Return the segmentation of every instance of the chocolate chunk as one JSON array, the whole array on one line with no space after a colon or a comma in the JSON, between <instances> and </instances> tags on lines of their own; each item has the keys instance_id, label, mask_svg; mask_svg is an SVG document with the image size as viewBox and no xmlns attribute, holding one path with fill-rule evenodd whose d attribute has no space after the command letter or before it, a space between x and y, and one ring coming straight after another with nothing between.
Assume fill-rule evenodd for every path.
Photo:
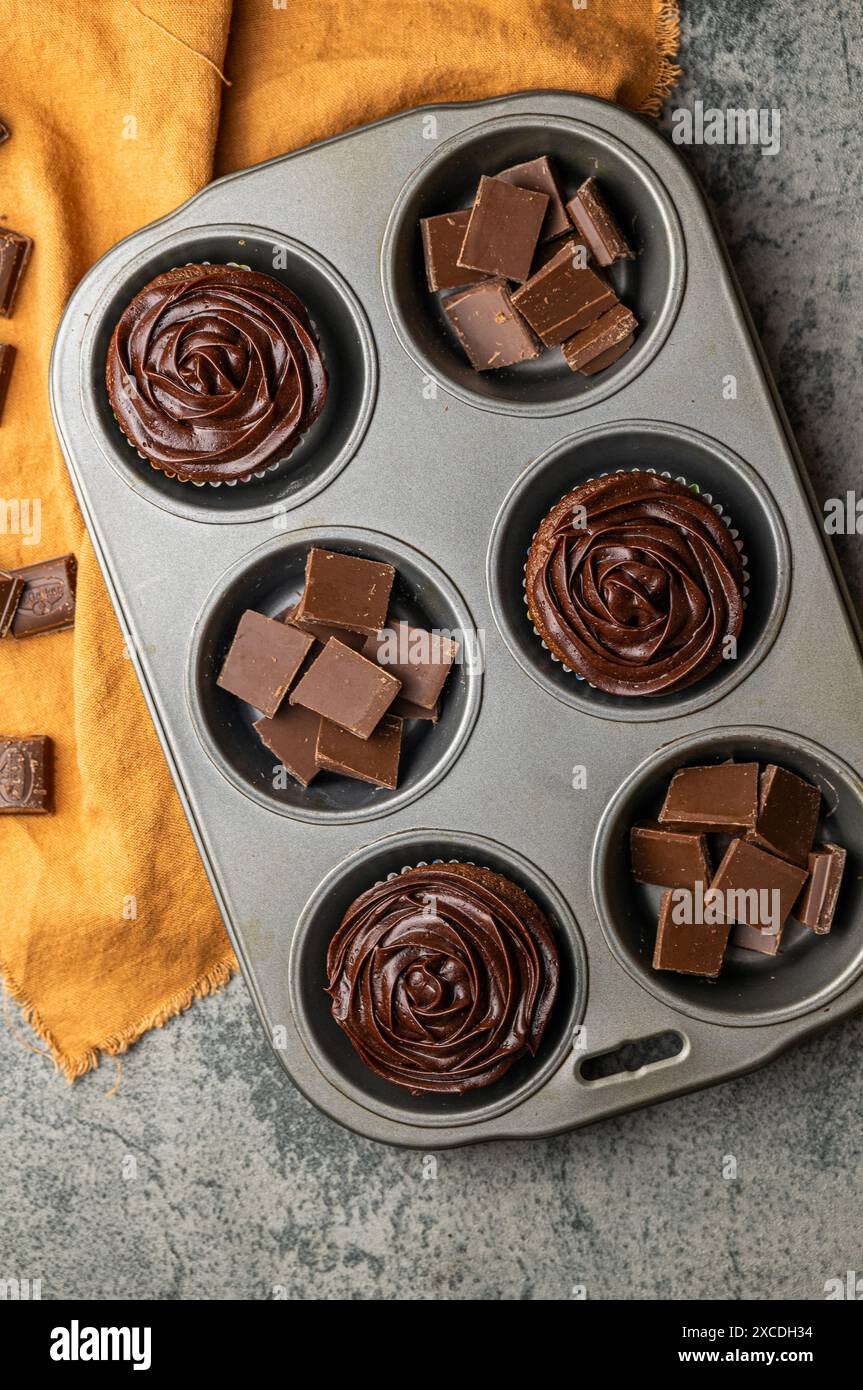
<instances>
[{"instance_id":1,"label":"chocolate chunk","mask_svg":"<svg viewBox=\"0 0 863 1390\"><path fill-rule=\"evenodd\" d=\"M433 292L461 287L486 278L486 273L467 269L457 264L470 216L470 208L422 219L420 224L428 288Z\"/></svg>"},{"instance_id":2,"label":"chocolate chunk","mask_svg":"<svg viewBox=\"0 0 863 1390\"><path fill-rule=\"evenodd\" d=\"M357 737L325 719L321 719L316 752L317 763L323 769L390 789L396 789L403 723L400 718L385 714L371 735L365 739Z\"/></svg>"},{"instance_id":3,"label":"chocolate chunk","mask_svg":"<svg viewBox=\"0 0 863 1390\"><path fill-rule=\"evenodd\" d=\"M620 358L634 345L635 335L631 334L613 347L595 357L588 363L580 368L581 374L590 377L604 370Z\"/></svg>"},{"instance_id":4,"label":"chocolate chunk","mask_svg":"<svg viewBox=\"0 0 863 1390\"><path fill-rule=\"evenodd\" d=\"M33 240L25 235L4 227L0 227L0 317L11 317L22 277L33 248Z\"/></svg>"},{"instance_id":5,"label":"chocolate chunk","mask_svg":"<svg viewBox=\"0 0 863 1390\"><path fill-rule=\"evenodd\" d=\"M0 571L0 638L6 636L11 624L24 583L20 576L10 572Z\"/></svg>"},{"instance_id":6,"label":"chocolate chunk","mask_svg":"<svg viewBox=\"0 0 863 1390\"><path fill-rule=\"evenodd\" d=\"M619 259L633 259L634 255L594 178L590 177L581 186L572 200L566 205L568 213L588 244L598 264L602 266L609 266Z\"/></svg>"},{"instance_id":7,"label":"chocolate chunk","mask_svg":"<svg viewBox=\"0 0 863 1390\"><path fill-rule=\"evenodd\" d=\"M298 605L294 604L276 616L278 620L292 625L314 637L316 646L322 647L334 636L346 645L357 651L361 650L368 639L365 634L347 629L307 620L297 621L295 617ZM317 656L319 652L309 653Z\"/></svg>"},{"instance_id":8,"label":"chocolate chunk","mask_svg":"<svg viewBox=\"0 0 863 1390\"><path fill-rule=\"evenodd\" d=\"M494 279L474 286L443 301L443 307L473 367L478 371L495 369L538 357L542 350L541 344L514 307L506 280Z\"/></svg>"},{"instance_id":9,"label":"chocolate chunk","mask_svg":"<svg viewBox=\"0 0 863 1390\"><path fill-rule=\"evenodd\" d=\"M333 637L290 694L291 704L302 704L361 739L369 737L400 690L402 684L394 677Z\"/></svg>"},{"instance_id":10,"label":"chocolate chunk","mask_svg":"<svg viewBox=\"0 0 863 1390\"><path fill-rule=\"evenodd\" d=\"M390 595L396 572L391 565L343 553L313 548L307 556L304 590L292 620L295 625L305 627L307 623L324 624L336 629L349 629L367 636L385 626Z\"/></svg>"},{"instance_id":11,"label":"chocolate chunk","mask_svg":"<svg viewBox=\"0 0 863 1390\"><path fill-rule=\"evenodd\" d=\"M367 639L363 654L401 681L401 689L399 698L428 709L434 709L457 654L457 644L447 636L413 627L404 622L396 622Z\"/></svg>"},{"instance_id":12,"label":"chocolate chunk","mask_svg":"<svg viewBox=\"0 0 863 1390\"><path fill-rule=\"evenodd\" d=\"M669 889L662 895L653 961L654 969L714 978L720 973L730 929L727 923L710 921L701 923L691 920L675 920L687 917L691 918L693 914L679 897L680 890Z\"/></svg>"},{"instance_id":13,"label":"chocolate chunk","mask_svg":"<svg viewBox=\"0 0 863 1390\"><path fill-rule=\"evenodd\" d=\"M463 267L519 281L528 280L534 254L549 203L548 195L518 187L503 180L482 175L457 263Z\"/></svg>"},{"instance_id":14,"label":"chocolate chunk","mask_svg":"<svg viewBox=\"0 0 863 1390\"><path fill-rule=\"evenodd\" d=\"M701 767L686 767L674 773L658 820L664 824L672 824L702 831L754 829L758 811L758 763L725 763Z\"/></svg>"},{"instance_id":15,"label":"chocolate chunk","mask_svg":"<svg viewBox=\"0 0 863 1390\"><path fill-rule=\"evenodd\" d=\"M17 354L16 346L4 342L0 347L0 422L2 420L12 376L13 369Z\"/></svg>"},{"instance_id":16,"label":"chocolate chunk","mask_svg":"<svg viewBox=\"0 0 863 1390\"><path fill-rule=\"evenodd\" d=\"M288 702L283 702L276 714L256 721L254 726L264 744L279 760L289 774L304 787L308 787L319 771L316 755L316 745L321 720L319 715L301 705L293 705Z\"/></svg>"},{"instance_id":17,"label":"chocolate chunk","mask_svg":"<svg viewBox=\"0 0 863 1390\"><path fill-rule=\"evenodd\" d=\"M572 229L572 225L565 209L559 184L553 168L547 156L540 157L518 164L498 173L496 177L520 188L545 194L549 201L540 233L540 242L551 240Z\"/></svg>"},{"instance_id":18,"label":"chocolate chunk","mask_svg":"<svg viewBox=\"0 0 863 1390\"><path fill-rule=\"evenodd\" d=\"M562 239L557 239L553 242L541 243L535 255L532 269L531 280L557 256L563 247L572 248L572 257L578 267L592 269L599 278L613 290L605 272L597 266L586 243L572 228L571 234Z\"/></svg>"},{"instance_id":19,"label":"chocolate chunk","mask_svg":"<svg viewBox=\"0 0 863 1390\"><path fill-rule=\"evenodd\" d=\"M582 262L577 253L581 248L579 243L568 239L548 262L512 295L512 303L548 347L559 345L609 310L618 304L617 297L607 282Z\"/></svg>"},{"instance_id":20,"label":"chocolate chunk","mask_svg":"<svg viewBox=\"0 0 863 1390\"><path fill-rule=\"evenodd\" d=\"M765 955L774 956L779 953L783 929L776 931L766 930L743 924L739 924L734 927L731 937L731 944L749 950L755 951Z\"/></svg>"},{"instance_id":21,"label":"chocolate chunk","mask_svg":"<svg viewBox=\"0 0 863 1390\"><path fill-rule=\"evenodd\" d=\"M755 829L747 833L746 839L759 847L801 866L806 866L815 835L821 802L821 794L818 788L782 767L770 764L761 772L758 815Z\"/></svg>"},{"instance_id":22,"label":"chocolate chunk","mask_svg":"<svg viewBox=\"0 0 863 1390\"><path fill-rule=\"evenodd\" d=\"M604 358L604 365L609 365L606 355L626 339L633 342L637 319L627 307L618 302L607 312L562 344L563 355L571 371L583 370L600 358Z\"/></svg>"},{"instance_id":23,"label":"chocolate chunk","mask_svg":"<svg viewBox=\"0 0 863 1390\"><path fill-rule=\"evenodd\" d=\"M808 869L809 877L794 912L796 919L817 934L828 934L832 926L846 862L846 850L834 843L826 843L808 855Z\"/></svg>"},{"instance_id":24,"label":"chocolate chunk","mask_svg":"<svg viewBox=\"0 0 863 1390\"><path fill-rule=\"evenodd\" d=\"M246 610L242 616L232 643L217 680L218 685L269 716L274 716L315 639L295 628L251 610Z\"/></svg>"},{"instance_id":25,"label":"chocolate chunk","mask_svg":"<svg viewBox=\"0 0 863 1390\"><path fill-rule=\"evenodd\" d=\"M796 901L807 876L804 870L741 839L735 839L729 846L710 885L711 897L718 895L718 906L725 920L780 932Z\"/></svg>"},{"instance_id":26,"label":"chocolate chunk","mask_svg":"<svg viewBox=\"0 0 863 1390\"><path fill-rule=\"evenodd\" d=\"M643 822L633 827L630 833L630 843L632 870L636 882L673 888L684 887L694 888L696 882L701 881L706 888L710 881L711 871L706 837L702 834L685 832L665 827L655 822Z\"/></svg>"},{"instance_id":27,"label":"chocolate chunk","mask_svg":"<svg viewBox=\"0 0 863 1390\"><path fill-rule=\"evenodd\" d=\"M407 720L411 719L429 721L435 725L440 720L440 702L436 703L432 708L426 708L397 696L390 707L388 712Z\"/></svg>"},{"instance_id":28,"label":"chocolate chunk","mask_svg":"<svg viewBox=\"0 0 863 1390\"><path fill-rule=\"evenodd\" d=\"M0 145L9 138L11 132L8 126L4 122L0 121Z\"/></svg>"},{"instance_id":29,"label":"chocolate chunk","mask_svg":"<svg viewBox=\"0 0 863 1390\"><path fill-rule=\"evenodd\" d=\"M72 553L16 569L10 572L24 582L10 629L13 637L20 638L68 629L74 626L77 563Z\"/></svg>"},{"instance_id":30,"label":"chocolate chunk","mask_svg":"<svg viewBox=\"0 0 863 1390\"><path fill-rule=\"evenodd\" d=\"M53 808L53 746L50 737L38 735L25 738L0 736L0 814L49 814Z\"/></svg>"}]
</instances>

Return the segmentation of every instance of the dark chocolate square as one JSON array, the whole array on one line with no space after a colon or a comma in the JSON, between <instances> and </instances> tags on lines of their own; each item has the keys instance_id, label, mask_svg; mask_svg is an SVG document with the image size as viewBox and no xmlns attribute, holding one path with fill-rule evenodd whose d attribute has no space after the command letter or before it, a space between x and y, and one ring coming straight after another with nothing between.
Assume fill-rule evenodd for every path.
<instances>
[{"instance_id":1,"label":"dark chocolate square","mask_svg":"<svg viewBox=\"0 0 863 1390\"><path fill-rule=\"evenodd\" d=\"M635 340L634 332L613 346L593 357L578 369L582 375L590 377L603 371L627 353L634 344Z\"/></svg>"},{"instance_id":2,"label":"dark chocolate square","mask_svg":"<svg viewBox=\"0 0 863 1390\"><path fill-rule=\"evenodd\" d=\"M721 905L728 921L762 928L768 925L781 930L796 901L807 876L806 871L756 847L744 839L734 839L727 850L710 885L711 892L716 891L721 895ZM761 920L765 915L762 911L761 892L770 894L774 889L778 892L779 921ZM772 911L772 901L767 898L767 910ZM732 899L729 894L738 895Z\"/></svg>"},{"instance_id":3,"label":"dark chocolate square","mask_svg":"<svg viewBox=\"0 0 863 1390\"><path fill-rule=\"evenodd\" d=\"M53 808L53 745L49 736L35 735L24 738L0 736L0 814L49 814Z\"/></svg>"},{"instance_id":4,"label":"dark chocolate square","mask_svg":"<svg viewBox=\"0 0 863 1390\"><path fill-rule=\"evenodd\" d=\"M545 194L550 199L540 233L540 242L552 240L572 229L572 224L564 206L561 190L551 162L547 156L540 157L518 164L498 173L496 177L524 189Z\"/></svg>"},{"instance_id":5,"label":"dark chocolate square","mask_svg":"<svg viewBox=\"0 0 863 1390\"><path fill-rule=\"evenodd\" d=\"M486 277L485 273L465 268L457 264L470 216L470 208L454 212L442 214L423 219L420 224L428 289L433 292L466 286Z\"/></svg>"},{"instance_id":6,"label":"dark chocolate square","mask_svg":"<svg viewBox=\"0 0 863 1390\"><path fill-rule=\"evenodd\" d=\"M451 639L441 634L413 627L404 622L396 622L367 639L363 655L380 665L402 682L399 698L427 709L434 709L457 655L457 644Z\"/></svg>"},{"instance_id":7,"label":"dark chocolate square","mask_svg":"<svg viewBox=\"0 0 863 1390\"><path fill-rule=\"evenodd\" d=\"M13 370L17 354L17 350L14 345L3 342L0 346L0 423L2 420L8 394L10 388Z\"/></svg>"},{"instance_id":8,"label":"dark chocolate square","mask_svg":"<svg viewBox=\"0 0 863 1390\"><path fill-rule=\"evenodd\" d=\"M623 355L624 349L613 357L608 357L624 340L632 344L637 323L635 316L627 307L618 302L591 323L561 344L563 355L571 370L584 372L591 365L601 358L604 366Z\"/></svg>"},{"instance_id":9,"label":"dark chocolate square","mask_svg":"<svg viewBox=\"0 0 863 1390\"><path fill-rule=\"evenodd\" d=\"M688 767L678 770L673 776L658 818L662 824L676 824L704 831L742 831L755 828L758 809L758 786L759 764L729 762L699 767Z\"/></svg>"},{"instance_id":10,"label":"dark chocolate square","mask_svg":"<svg viewBox=\"0 0 863 1390\"><path fill-rule=\"evenodd\" d=\"M552 258L512 295L513 304L547 346L559 345L618 304L617 296L606 280L584 263L583 249L578 242L567 240Z\"/></svg>"},{"instance_id":11,"label":"dark chocolate square","mask_svg":"<svg viewBox=\"0 0 863 1390\"><path fill-rule=\"evenodd\" d=\"M633 826L630 832L630 849L633 878L639 883L659 885L668 888L695 888L695 884L700 881L706 889L712 876L706 836L695 832L686 832L653 822L642 822Z\"/></svg>"},{"instance_id":12,"label":"dark chocolate square","mask_svg":"<svg viewBox=\"0 0 863 1390\"><path fill-rule=\"evenodd\" d=\"M0 570L0 638L4 637L9 630L24 583L20 576L13 573Z\"/></svg>"},{"instance_id":13,"label":"dark chocolate square","mask_svg":"<svg viewBox=\"0 0 863 1390\"><path fill-rule=\"evenodd\" d=\"M730 940L731 945L770 956L779 954L783 929L777 931L763 930L759 927L742 924L736 924L733 929Z\"/></svg>"},{"instance_id":14,"label":"dark chocolate square","mask_svg":"<svg viewBox=\"0 0 863 1390\"><path fill-rule=\"evenodd\" d=\"M538 357L543 346L514 307L506 280L493 279L464 290L443 301L443 307L473 367L478 371L496 369Z\"/></svg>"},{"instance_id":15,"label":"dark chocolate square","mask_svg":"<svg viewBox=\"0 0 863 1390\"><path fill-rule=\"evenodd\" d=\"M219 686L271 717L276 713L314 640L311 635L252 610L247 610L242 616L232 643L217 680Z\"/></svg>"},{"instance_id":16,"label":"dark chocolate square","mask_svg":"<svg viewBox=\"0 0 863 1390\"><path fill-rule=\"evenodd\" d=\"M10 631L15 638L23 638L68 629L74 626L76 595L77 561L72 553L12 570L12 574L23 580L23 587L12 622Z\"/></svg>"},{"instance_id":17,"label":"dark chocolate square","mask_svg":"<svg viewBox=\"0 0 863 1390\"><path fill-rule=\"evenodd\" d=\"M471 212L459 259L460 266L519 281L527 281L548 205L548 197L543 193L533 192L502 180L482 175Z\"/></svg>"},{"instance_id":18,"label":"dark chocolate square","mask_svg":"<svg viewBox=\"0 0 863 1390\"><path fill-rule=\"evenodd\" d=\"M390 595L395 576L395 569L389 564L338 552L315 548L309 551L306 563L304 591L291 621L301 627L311 624L325 624L336 629L349 629L367 636L385 626Z\"/></svg>"},{"instance_id":19,"label":"dark chocolate square","mask_svg":"<svg viewBox=\"0 0 863 1390\"><path fill-rule=\"evenodd\" d=\"M582 184L573 198L566 206L568 212L576 226L589 245L591 252L600 266L609 266L619 259L634 259L634 254L595 179L591 176Z\"/></svg>"},{"instance_id":20,"label":"dark chocolate square","mask_svg":"<svg viewBox=\"0 0 863 1390\"><path fill-rule=\"evenodd\" d=\"M333 637L300 680L290 696L291 703L303 705L362 739L369 738L386 711L401 690L401 684L397 679Z\"/></svg>"},{"instance_id":21,"label":"dark chocolate square","mask_svg":"<svg viewBox=\"0 0 863 1390\"><path fill-rule=\"evenodd\" d=\"M361 739L325 719L321 719L316 752L317 761L320 767L331 772L368 782L389 789L395 789L397 785L403 723L402 719L386 713L368 739Z\"/></svg>"},{"instance_id":22,"label":"dark chocolate square","mask_svg":"<svg viewBox=\"0 0 863 1390\"><path fill-rule=\"evenodd\" d=\"M758 816L755 829L747 834L746 839L759 847L801 866L806 866L815 836L821 803L821 794L819 789L781 766L770 764L761 772Z\"/></svg>"},{"instance_id":23,"label":"dark chocolate square","mask_svg":"<svg viewBox=\"0 0 863 1390\"><path fill-rule=\"evenodd\" d=\"M319 771L316 756L316 745L321 720L319 715L301 705L283 701L275 715L258 720L254 726L264 744L276 757L289 774L304 787L308 787Z\"/></svg>"},{"instance_id":24,"label":"dark chocolate square","mask_svg":"<svg viewBox=\"0 0 863 1390\"><path fill-rule=\"evenodd\" d=\"M30 257L34 243L30 237L5 227L0 227L0 317L11 317L14 305L26 265Z\"/></svg>"},{"instance_id":25,"label":"dark chocolate square","mask_svg":"<svg viewBox=\"0 0 863 1390\"><path fill-rule=\"evenodd\" d=\"M808 877L794 911L796 919L817 934L828 934L832 927L846 863L847 854L844 848L832 843L826 843L808 855L807 863Z\"/></svg>"},{"instance_id":26,"label":"dark chocolate square","mask_svg":"<svg viewBox=\"0 0 863 1390\"><path fill-rule=\"evenodd\" d=\"M677 921L675 917L682 915L676 894L678 890L669 889L662 896L652 965L655 970L668 970L685 974L714 978L720 974L730 929L729 923L702 923L691 921Z\"/></svg>"}]
</instances>

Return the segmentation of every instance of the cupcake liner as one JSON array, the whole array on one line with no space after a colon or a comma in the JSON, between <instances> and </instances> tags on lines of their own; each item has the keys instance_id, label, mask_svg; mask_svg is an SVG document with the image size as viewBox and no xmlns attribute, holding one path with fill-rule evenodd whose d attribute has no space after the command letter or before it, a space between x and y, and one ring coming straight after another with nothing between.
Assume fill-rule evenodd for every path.
<instances>
[{"instance_id":1,"label":"cupcake liner","mask_svg":"<svg viewBox=\"0 0 863 1390\"><path fill-rule=\"evenodd\" d=\"M372 887L381 886L385 882L390 882L413 869L429 867L437 865L460 864L470 867L477 867L484 868L491 872L498 872L485 865L477 865L475 861L467 860L436 858L430 861L421 860L411 865L404 865L397 871L393 871L384 878L376 880Z\"/></svg>"},{"instance_id":2,"label":"cupcake liner","mask_svg":"<svg viewBox=\"0 0 863 1390\"><path fill-rule=\"evenodd\" d=\"M377 887L394 880L414 869L453 865L479 869L492 874L511 884L525 894L553 929L557 929L556 919L545 910L537 901L532 891L509 872L505 873L487 864L468 859L448 858L435 858L431 860L420 860L413 864L406 864L396 871L392 871L383 878L378 879L369 887Z\"/></svg>"},{"instance_id":3,"label":"cupcake liner","mask_svg":"<svg viewBox=\"0 0 863 1390\"><path fill-rule=\"evenodd\" d=\"M685 476L653 468L643 469L636 467L604 471L581 480L577 486L616 474L646 473L680 483L695 493L713 509L726 527L733 542L740 555L743 572L742 594L744 611L749 591L750 574L748 568L749 561L743 550L743 542L723 504L715 500L712 494L701 489L699 485L689 481ZM592 689L598 689L595 685L570 667L551 651L534 624L531 622L532 630L553 662L565 672ZM526 571L529 552L540 526L538 526L531 537L531 544L526 552L522 584L525 608L530 608L526 590ZM570 488L546 511L550 511L574 489ZM531 621L529 612L525 616Z\"/></svg>"},{"instance_id":4,"label":"cupcake liner","mask_svg":"<svg viewBox=\"0 0 863 1390\"><path fill-rule=\"evenodd\" d=\"M183 485L188 484L194 487L234 487L240 484L248 484L255 480L261 480L290 462L291 454L267 464L263 467L243 476L228 480L197 479L183 476L155 463L140 451L125 433L116 415L112 409L112 415L125 442L156 472ZM203 260L186 262L184 266L193 265L218 265L252 271L252 267L247 264L232 261L224 262L214 262ZM309 315L309 322L313 330L322 362L327 365L317 326L314 320ZM307 431L298 439L295 447L299 447L306 435ZM168 273L183 266L175 266L162 273Z\"/></svg>"}]
</instances>

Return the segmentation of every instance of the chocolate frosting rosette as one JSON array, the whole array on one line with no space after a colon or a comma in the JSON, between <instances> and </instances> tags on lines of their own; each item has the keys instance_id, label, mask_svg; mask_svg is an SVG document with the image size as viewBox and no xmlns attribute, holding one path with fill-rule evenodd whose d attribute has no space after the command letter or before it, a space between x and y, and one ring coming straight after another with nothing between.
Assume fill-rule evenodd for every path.
<instances>
[{"instance_id":1,"label":"chocolate frosting rosette","mask_svg":"<svg viewBox=\"0 0 863 1390\"><path fill-rule=\"evenodd\" d=\"M560 975L558 954L547 919L530 897L504 876L476 866L453 863L412 868L366 891L350 905L328 949L327 971L333 1016L368 1067L383 1078L414 1093L461 1094L496 1082L519 1057L536 1052L555 1001Z\"/></svg>"},{"instance_id":2,"label":"chocolate frosting rosette","mask_svg":"<svg viewBox=\"0 0 863 1390\"><path fill-rule=\"evenodd\" d=\"M123 312L111 338L106 363L107 388L115 416L126 437L154 467L183 481L219 483L243 480L288 456L324 406L328 387L327 376L306 309L292 291L272 277L240 266L186 265L160 275L141 290Z\"/></svg>"},{"instance_id":3,"label":"chocolate frosting rosette","mask_svg":"<svg viewBox=\"0 0 863 1390\"><path fill-rule=\"evenodd\" d=\"M686 484L652 473L632 470L589 480L564 497L544 518L532 542L524 575L529 617L551 652L569 669L600 690L618 696L660 696L679 691L708 675L722 661L724 638L738 636L744 619L743 562L728 527L710 504Z\"/></svg>"}]
</instances>

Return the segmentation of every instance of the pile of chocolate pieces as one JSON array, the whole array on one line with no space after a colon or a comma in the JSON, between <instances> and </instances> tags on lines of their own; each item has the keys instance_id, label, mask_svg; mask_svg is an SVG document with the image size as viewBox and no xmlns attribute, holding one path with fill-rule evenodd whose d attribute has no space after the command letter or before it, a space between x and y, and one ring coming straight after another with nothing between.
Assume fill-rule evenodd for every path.
<instances>
[{"instance_id":1,"label":"pile of chocolate pieces","mask_svg":"<svg viewBox=\"0 0 863 1390\"><path fill-rule=\"evenodd\" d=\"M291 777L305 787L323 770L390 789L396 789L404 723L407 718L438 722L440 695L457 655L457 643L448 636L387 619L395 572L390 564L313 547L307 555L304 590L298 602L273 619L251 609L244 612L216 683L263 714L253 725L261 739Z\"/></svg>"},{"instance_id":2,"label":"pile of chocolate pieces","mask_svg":"<svg viewBox=\"0 0 863 1390\"><path fill-rule=\"evenodd\" d=\"M566 205L550 158L542 156L504 170L493 177L482 175L472 208L425 218L420 222L428 288L433 292L459 288L460 292L442 300L442 308L476 371L501 368L539 357L545 348L560 347L570 369L590 377L613 364L633 345L637 318L618 298L603 269L635 256L593 176L586 180Z\"/></svg>"},{"instance_id":3,"label":"pile of chocolate pieces","mask_svg":"<svg viewBox=\"0 0 863 1390\"><path fill-rule=\"evenodd\" d=\"M710 766L683 768L674 774L657 821L636 823L630 834L632 871L636 882L667 888L662 896L653 968L709 977L719 976L728 944L774 957L780 952L782 937L790 916L820 936L831 931L846 861L846 849L830 842L813 847L822 803L820 789L779 765L729 762Z\"/></svg>"}]
</instances>

